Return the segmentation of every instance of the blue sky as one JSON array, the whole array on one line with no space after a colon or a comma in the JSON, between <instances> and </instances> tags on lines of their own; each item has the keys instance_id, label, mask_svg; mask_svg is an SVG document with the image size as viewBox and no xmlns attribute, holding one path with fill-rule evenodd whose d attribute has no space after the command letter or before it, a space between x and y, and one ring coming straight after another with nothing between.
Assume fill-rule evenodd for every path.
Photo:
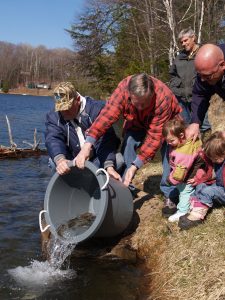
<instances>
[{"instance_id":1,"label":"blue sky","mask_svg":"<svg viewBox=\"0 0 225 300\"><path fill-rule=\"evenodd\" d=\"M68 33L64 32L64 28L68 29L76 18L85 10L85 0L0 0L0 7L1 11L0 22L0 41L9 42L15 44L25 43L35 47L42 45L46 46L46 48L67 48L72 49L72 41Z\"/></svg>"}]
</instances>

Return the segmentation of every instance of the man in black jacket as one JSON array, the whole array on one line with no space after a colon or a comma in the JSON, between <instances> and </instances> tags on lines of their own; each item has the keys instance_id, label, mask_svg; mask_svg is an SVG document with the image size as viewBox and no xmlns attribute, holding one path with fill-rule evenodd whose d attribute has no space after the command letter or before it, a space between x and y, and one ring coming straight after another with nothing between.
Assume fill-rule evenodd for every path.
<instances>
[{"instance_id":1,"label":"man in black jacket","mask_svg":"<svg viewBox=\"0 0 225 300\"><path fill-rule=\"evenodd\" d=\"M56 171L61 175L68 173L70 169L67 162L74 159L80 150L85 141L86 132L97 117L101 110L105 106L105 101L95 100L89 97L83 97L78 93L70 82L61 82L54 90L55 110L48 113L46 117L46 128L45 141L49 156L56 167ZM116 179L121 180L120 175L115 171L118 161L116 161L116 153L120 142L112 126L99 141L95 143L90 160L98 167L104 167L110 175Z\"/></svg>"}]
</instances>

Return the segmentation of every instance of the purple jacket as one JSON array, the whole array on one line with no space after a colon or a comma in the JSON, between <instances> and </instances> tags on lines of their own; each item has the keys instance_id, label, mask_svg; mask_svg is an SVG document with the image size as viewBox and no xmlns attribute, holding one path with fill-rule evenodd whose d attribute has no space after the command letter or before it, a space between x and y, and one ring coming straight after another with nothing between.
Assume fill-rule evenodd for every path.
<instances>
[{"instance_id":1,"label":"purple jacket","mask_svg":"<svg viewBox=\"0 0 225 300\"><path fill-rule=\"evenodd\" d=\"M192 121L190 122L195 123L202 124L204 118L209 106L209 102L212 95L216 93L225 101L225 73L222 79L213 86L208 84L205 80L203 83L199 74L198 73L193 87L192 98L191 106L192 114ZM224 59L225 57L225 44L220 44L222 45L218 45L222 50L224 54Z\"/></svg>"}]
</instances>

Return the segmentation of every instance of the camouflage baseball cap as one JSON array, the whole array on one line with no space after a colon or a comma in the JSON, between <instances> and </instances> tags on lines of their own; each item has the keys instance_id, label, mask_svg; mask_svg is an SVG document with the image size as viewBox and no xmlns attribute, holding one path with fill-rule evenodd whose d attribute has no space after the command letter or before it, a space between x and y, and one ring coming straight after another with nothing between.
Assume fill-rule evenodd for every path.
<instances>
[{"instance_id":1,"label":"camouflage baseball cap","mask_svg":"<svg viewBox=\"0 0 225 300\"><path fill-rule=\"evenodd\" d=\"M74 99L76 99L78 95L72 83L68 82L63 82L56 86L56 87L54 90L55 107L55 111L64 111L70 109L72 106Z\"/></svg>"}]
</instances>

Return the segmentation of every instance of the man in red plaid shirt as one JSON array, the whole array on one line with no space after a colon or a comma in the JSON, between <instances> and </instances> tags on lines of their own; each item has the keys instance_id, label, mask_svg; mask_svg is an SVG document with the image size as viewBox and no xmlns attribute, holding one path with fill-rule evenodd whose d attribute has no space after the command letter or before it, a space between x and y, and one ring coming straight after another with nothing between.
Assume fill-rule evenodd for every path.
<instances>
[{"instance_id":1,"label":"man in red plaid shirt","mask_svg":"<svg viewBox=\"0 0 225 300\"><path fill-rule=\"evenodd\" d=\"M126 186L129 186L137 170L148 161L152 160L156 152L161 146L163 141L162 136L162 127L165 122L173 118L181 112L181 109L176 98L168 87L164 83L157 79L144 73L129 76L121 81L102 110L98 117L89 129L87 133L87 137L85 143L80 152L75 159L76 166L80 168L84 168L85 160L89 158L90 153L92 146L119 118L122 115L124 119L124 139L122 147L122 153L124 157L126 169L123 177L123 181ZM139 148L138 155L135 151ZM166 197L170 197L163 191Z\"/></svg>"}]
</instances>

